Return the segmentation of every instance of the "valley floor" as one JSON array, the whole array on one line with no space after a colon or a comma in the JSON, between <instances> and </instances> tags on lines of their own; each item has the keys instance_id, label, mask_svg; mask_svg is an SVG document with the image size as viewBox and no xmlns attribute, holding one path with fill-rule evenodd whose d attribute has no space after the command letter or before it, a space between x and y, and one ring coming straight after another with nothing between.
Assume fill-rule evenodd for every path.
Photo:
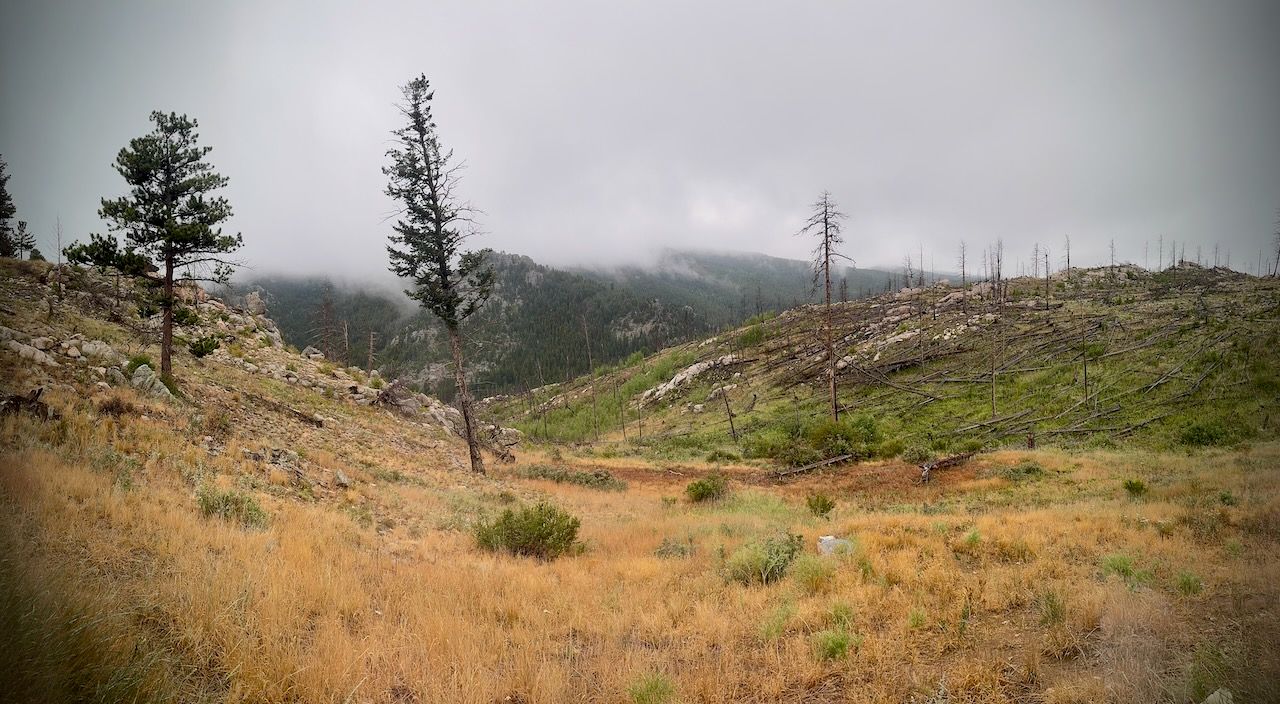
<instances>
[{"instance_id":1,"label":"valley floor","mask_svg":"<svg viewBox=\"0 0 1280 704\"><path fill-rule=\"evenodd\" d=\"M1280 445L1196 454L997 452L920 486L904 464L853 466L778 486L757 469L728 470L732 495L712 505L688 503L683 484L709 467L615 467L629 488L614 492L520 477L527 465L499 467L487 478L444 468L445 444L428 452L362 437L362 444L308 457L349 473L351 488L303 499L271 465L241 461L239 451L210 456L187 411L113 391L127 410L108 415L102 403L55 392L59 423L9 415L0 428L0 518L4 688L15 701L652 702L806 701L983 702L1199 701L1219 686L1230 687L1240 702L1274 701L1280 676ZM549 563L479 552L466 526L511 504L547 499L581 517L585 551ZM815 561L768 586L742 586L721 576L725 553L779 529L800 534L807 554L822 534L848 537L856 547L849 555ZM201 512L210 496L232 488L254 497L260 512ZM813 517L803 499L818 488L837 499L830 518ZM1124 480L1144 481L1146 493L1125 491Z\"/></svg>"}]
</instances>

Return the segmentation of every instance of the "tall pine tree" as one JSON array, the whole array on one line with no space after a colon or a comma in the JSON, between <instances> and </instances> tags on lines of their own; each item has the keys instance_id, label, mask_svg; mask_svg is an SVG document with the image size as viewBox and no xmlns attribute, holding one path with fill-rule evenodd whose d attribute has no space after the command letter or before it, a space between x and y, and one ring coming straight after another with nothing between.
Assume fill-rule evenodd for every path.
<instances>
[{"instance_id":1,"label":"tall pine tree","mask_svg":"<svg viewBox=\"0 0 1280 704\"><path fill-rule=\"evenodd\" d=\"M181 114L157 112L149 116L156 126L151 133L134 139L118 153L114 166L131 188L130 194L114 199L103 199L99 213L115 231L123 231L129 244L139 252L153 259L163 273L161 375L171 377L175 270L187 268L184 279L227 282L234 265L224 256L242 246L241 234L223 235L220 225L233 214L226 197L208 195L227 185L227 178L215 172L205 158L213 148L198 145L197 121ZM207 274L196 273L192 267L198 267Z\"/></svg>"},{"instance_id":2,"label":"tall pine tree","mask_svg":"<svg viewBox=\"0 0 1280 704\"><path fill-rule=\"evenodd\" d=\"M16 208L7 187L9 176L7 172L7 163L0 156L0 256L9 257L15 257L18 251L15 240L15 232L9 222L16 216Z\"/></svg>"},{"instance_id":3,"label":"tall pine tree","mask_svg":"<svg viewBox=\"0 0 1280 704\"><path fill-rule=\"evenodd\" d=\"M492 292L494 272L485 262L487 250L462 251L461 246L471 231L471 210L458 202L455 192L460 166L452 161L452 151L442 148L431 112L432 91L424 74L402 87L404 102L398 107L407 124L393 132L393 146L387 153L392 163L382 170L389 180L385 193L399 203L399 216L388 246L391 272L413 281L406 293L442 321L448 334L454 370L458 405L462 415L472 471L485 472L477 440L471 399L467 388L460 323L480 308Z\"/></svg>"}]
</instances>

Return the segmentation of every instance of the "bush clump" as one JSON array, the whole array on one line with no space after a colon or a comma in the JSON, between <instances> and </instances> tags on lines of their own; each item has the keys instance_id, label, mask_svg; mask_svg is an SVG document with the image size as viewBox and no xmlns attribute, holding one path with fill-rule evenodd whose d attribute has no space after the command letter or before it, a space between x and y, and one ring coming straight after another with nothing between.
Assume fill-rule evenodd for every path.
<instances>
[{"instance_id":1,"label":"bush clump","mask_svg":"<svg viewBox=\"0 0 1280 704\"><path fill-rule=\"evenodd\" d=\"M837 422L827 418L810 418L798 413L792 413L776 419L771 423L748 434L743 441L745 455L750 458L768 458L793 466L798 466L837 456L850 455L853 460L868 459L876 455L881 448L882 438L874 419L868 415L846 416Z\"/></svg>"},{"instance_id":2,"label":"bush clump","mask_svg":"<svg viewBox=\"0 0 1280 704\"><path fill-rule=\"evenodd\" d=\"M667 704L675 694L675 687L665 675L653 673L643 676L631 685L627 690L631 700L634 704Z\"/></svg>"},{"instance_id":3,"label":"bush clump","mask_svg":"<svg viewBox=\"0 0 1280 704\"><path fill-rule=\"evenodd\" d=\"M1025 460L1013 466L1004 469L1002 475L1007 479L1014 481L1032 480L1037 479L1044 474L1044 468L1039 464L1030 460Z\"/></svg>"},{"instance_id":4,"label":"bush clump","mask_svg":"<svg viewBox=\"0 0 1280 704\"><path fill-rule=\"evenodd\" d=\"M220 343L217 337L212 335L208 335L192 341L188 345L188 351L197 358L202 358L210 354L219 347Z\"/></svg>"},{"instance_id":5,"label":"bush clump","mask_svg":"<svg viewBox=\"0 0 1280 704\"><path fill-rule=\"evenodd\" d=\"M243 527L256 528L264 528L268 521L268 515L252 495L234 491L223 492L211 487L202 487L197 493L197 500L202 513L208 517L215 517L240 523Z\"/></svg>"},{"instance_id":6,"label":"bush clump","mask_svg":"<svg viewBox=\"0 0 1280 704\"><path fill-rule=\"evenodd\" d=\"M694 503L700 503L720 500L726 496L728 492L727 482L723 476L714 473L702 478L691 482L686 486L685 493L689 500Z\"/></svg>"},{"instance_id":7,"label":"bush clump","mask_svg":"<svg viewBox=\"0 0 1280 704\"><path fill-rule=\"evenodd\" d=\"M774 536L754 541L737 549L728 558L724 566L725 576L728 580L745 585L772 583L784 577L790 565L801 550L802 540L801 536L784 532Z\"/></svg>"},{"instance_id":8,"label":"bush clump","mask_svg":"<svg viewBox=\"0 0 1280 704\"><path fill-rule=\"evenodd\" d=\"M824 592L828 589L834 576L835 570L829 561L815 555L805 554L796 559L790 570L792 577L797 585L806 593L812 595Z\"/></svg>"},{"instance_id":9,"label":"bush clump","mask_svg":"<svg viewBox=\"0 0 1280 704\"><path fill-rule=\"evenodd\" d=\"M1227 444L1231 441L1230 434L1224 424L1216 419L1210 421L1196 422L1184 427L1180 435L1181 442L1186 445L1201 447L1218 446Z\"/></svg>"},{"instance_id":10,"label":"bush clump","mask_svg":"<svg viewBox=\"0 0 1280 704\"><path fill-rule=\"evenodd\" d=\"M654 551L655 556L666 559L685 558L692 556L696 550L693 540L687 537L684 541L669 537L665 537Z\"/></svg>"},{"instance_id":11,"label":"bush clump","mask_svg":"<svg viewBox=\"0 0 1280 704\"><path fill-rule=\"evenodd\" d=\"M481 521L474 527L474 535L478 545L485 550L550 560L579 548L577 536L580 525L579 519L551 504L541 502L531 507L523 507L518 510L508 509L491 521Z\"/></svg>"},{"instance_id":12,"label":"bush clump","mask_svg":"<svg viewBox=\"0 0 1280 704\"><path fill-rule=\"evenodd\" d=\"M149 356L142 354L131 356L125 368L125 376L131 376L136 369L145 365L155 370L155 366Z\"/></svg>"},{"instance_id":13,"label":"bush clump","mask_svg":"<svg viewBox=\"0 0 1280 704\"><path fill-rule=\"evenodd\" d=\"M820 491L807 496L806 503L811 513L815 516L821 518L826 518L835 507L835 502L830 496Z\"/></svg>"},{"instance_id":14,"label":"bush clump","mask_svg":"<svg viewBox=\"0 0 1280 704\"><path fill-rule=\"evenodd\" d=\"M933 451L926 447L919 445L910 445L901 454L903 461L913 464L922 464L931 461L935 456Z\"/></svg>"},{"instance_id":15,"label":"bush clump","mask_svg":"<svg viewBox=\"0 0 1280 704\"><path fill-rule=\"evenodd\" d=\"M1145 482L1139 479L1126 479L1123 483L1124 488L1131 498L1137 499L1145 495L1148 491L1148 487Z\"/></svg>"},{"instance_id":16,"label":"bush clump","mask_svg":"<svg viewBox=\"0 0 1280 704\"><path fill-rule=\"evenodd\" d=\"M173 323L179 326L191 326L200 324L200 317L195 311L188 307L175 306L172 313Z\"/></svg>"},{"instance_id":17,"label":"bush clump","mask_svg":"<svg viewBox=\"0 0 1280 704\"><path fill-rule=\"evenodd\" d=\"M628 487L625 482L616 478L608 471L601 469L590 471L581 471L541 464L537 464L526 468L518 473L522 477L533 479L540 479L552 481L559 483L567 483L607 491L624 491Z\"/></svg>"},{"instance_id":18,"label":"bush clump","mask_svg":"<svg viewBox=\"0 0 1280 704\"><path fill-rule=\"evenodd\" d=\"M820 660L836 660L846 658L851 647L855 648L860 645L861 639L855 636L844 628L833 628L820 631L813 635L813 645L815 656Z\"/></svg>"}]
</instances>

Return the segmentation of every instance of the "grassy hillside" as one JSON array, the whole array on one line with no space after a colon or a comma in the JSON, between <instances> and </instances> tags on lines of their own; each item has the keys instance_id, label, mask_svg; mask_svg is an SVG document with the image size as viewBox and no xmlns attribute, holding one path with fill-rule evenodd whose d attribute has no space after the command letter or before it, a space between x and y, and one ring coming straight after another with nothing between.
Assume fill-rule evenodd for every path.
<instances>
[{"instance_id":1,"label":"grassy hillside","mask_svg":"<svg viewBox=\"0 0 1280 704\"><path fill-rule=\"evenodd\" d=\"M27 702L616 702L1199 702L1218 687L1229 687L1238 701L1275 702L1280 669L1280 444L1269 440L1269 420L1251 415L1254 438L1224 447L1158 447L1189 419L1179 416L1134 431L1114 449L995 450L919 486L914 466L891 458L778 483L766 466L597 456L628 443L518 449L520 460L479 477L463 471L465 452L426 405L400 414L370 403L378 379L295 354L272 338L273 323L212 301L194 305L180 336L218 330L220 350L199 359L183 346L175 357L176 397L119 383L111 373L155 354L151 329L131 302L115 309L99 292L110 281L0 259L0 390L24 393L40 385L56 419L20 412L0 415L0 697ZM739 353L754 361L739 366L808 401L803 312L756 323L714 343L677 349L604 373L642 395L699 358ZM555 505L581 522L564 555L546 560L486 550L505 511ZM705 449L674 439L711 416L681 411L702 380L654 404L644 452L696 455ZM1189 402L1221 419L1247 395L1269 410L1256 388L1265 375L1227 355L1232 366L1209 374ZM1155 395L1185 392L1210 368L1198 346L1184 344L1146 375ZM1228 281L1236 299L1263 336L1274 320L1271 284ZM938 373L972 350L892 372L895 385L932 389L912 376ZM1175 277L1131 291L1153 302L1185 300L1190 285ZM817 541L830 534L849 541L839 554L821 556ZM1098 352L1099 389L1109 389L1107 367L1119 345ZM1010 327L1037 323L1030 308L1002 314ZM848 391L849 403L891 395L885 388ZM1039 364L1014 352L1033 345L1001 346L1011 365ZM1216 284L1203 284L1207 310L1217 311ZM770 419L787 396L757 402ZM1211 324L1188 340L1215 340ZM24 350L44 347L55 366ZM1107 295L1129 299L1128 284Z\"/></svg>"},{"instance_id":2,"label":"grassy hillside","mask_svg":"<svg viewBox=\"0 0 1280 704\"><path fill-rule=\"evenodd\" d=\"M1046 305L1044 280L1014 279L1006 303L994 303L987 283L962 291L940 286L840 304L834 313L842 423L830 424L820 308L810 306L758 321L708 340L679 346L601 373L597 379L552 386L495 405L494 414L545 441L579 443L600 440L596 451L678 458L717 456L799 464L849 452L860 458L928 455L1034 442L1067 447L1145 447L1228 446L1245 440L1276 437L1280 382L1280 287L1275 280L1189 266L1154 274L1136 269L1075 271L1052 280ZM658 397L655 390L692 364L700 372ZM738 439L733 441L722 394L727 395Z\"/></svg>"}]
</instances>

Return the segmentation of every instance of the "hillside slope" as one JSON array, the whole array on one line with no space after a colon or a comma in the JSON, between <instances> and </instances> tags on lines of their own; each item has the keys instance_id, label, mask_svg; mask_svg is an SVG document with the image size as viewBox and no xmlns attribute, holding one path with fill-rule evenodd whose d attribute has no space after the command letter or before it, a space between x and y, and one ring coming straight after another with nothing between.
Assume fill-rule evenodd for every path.
<instances>
[{"instance_id":1,"label":"hillside slope","mask_svg":"<svg viewBox=\"0 0 1280 704\"><path fill-rule=\"evenodd\" d=\"M286 349L268 319L211 301L192 302L179 333L190 341L216 335L220 350L199 358L180 345L175 360L177 397L139 366L155 331L130 300L116 307L110 277L0 259L0 390L24 394L39 386L54 417L5 404L0 417L0 699L27 702L429 702L498 703L728 702L1199 702L1220 686L1244 701L1274 701L1280 654L1280 442L1199 452L995 450L922 486L912 465L892 459L778 482L762 468L598 456L629 443L529 451L479 477L463 470L465 453L448 431L448 411L414 395L393 410L376 404L378 380ZM745 368L789 395L809 378L810 311L801 311L719 340L674 350L603 375L651 393L644 439L654 453L694 452L697 433L721 434L691 405L711 372L757 385ZM507 512L550 504L581 521L572 550L554 561L488 551L480 529ZM1217 306L1216 287L1244 285L1231 299L1267 314L1274 288L1230 281L1204 285L1206 305ZM681 362L696 356L755 358L669 385ZM1214 362L1192 372L1176 365L1199 348L1169 354L1169 383L1187 390ZM694 487L726 477L719 498L694 502ZM1210 375L1218 389L1256 388L1257 379ZM1180 301L1188 287L1175 280L1145 290ZM821 555L818 541L833 534L848 542L839 554ZM1226 410L1225 401L1192 393L1198 408ZM996 316L1033 324L1009 308ZM872 324L850 321L851 335Z\"/></svg>"},{"instance_id":2,"label":"hillside slope","mask_svg":"<svg viewBox=\"0 0 1280 704\"><path fill-rule=\"evenodd\" d=\"M496 252L491 259L497 275L493 298L465 325L472 380L481 395L510 392L572 378L588 371L586 337L590 336L592 361L608 365L637 352L650 353L673 344L702 337L765 311L777 311L815 300L807 263L758 255L667 250L651 265L603 269L547 267L523 256ZM336 284L323 277L256 276L236 283L235 295L259 289L286 340L299 348L316 344L331 357L360 367L367 364L370 332L374 333L375 366L389 377L403 377L446 399L453 394L446 337L437 320L419 310L397 291ZM842 270L850 296L884 290L889 275L878 270Z\"/></svg>"},{"instance_id":3,"label":"hillside slope","mask_svg":"<svg viewBox=\"0 0 1280 704\"><path fill-rule=\"evenodd\" d=\"M1014 279L1005 303L994 302L990 284L978 283L963 291L945 286L911 289L834 307L839 392L845 419L839 427L827 424L826 363L819 306L803 307L706 340L676 347L601 375L593 386L586 378L494 403L493 412L534 436L555 442L612 441L615 451L698 457L711 451L796 465L845 453L860 457L933 454L1029 441L1096 446L1135 442L1149 446L1221 445L1276 435L1280 378L1280 281L1188 265L1154 274L1137 268L1074 270L1051 281L1047 306L1044 280ZM722 393L735 416L731 430Z\"/></svg>"}]
</instances>

